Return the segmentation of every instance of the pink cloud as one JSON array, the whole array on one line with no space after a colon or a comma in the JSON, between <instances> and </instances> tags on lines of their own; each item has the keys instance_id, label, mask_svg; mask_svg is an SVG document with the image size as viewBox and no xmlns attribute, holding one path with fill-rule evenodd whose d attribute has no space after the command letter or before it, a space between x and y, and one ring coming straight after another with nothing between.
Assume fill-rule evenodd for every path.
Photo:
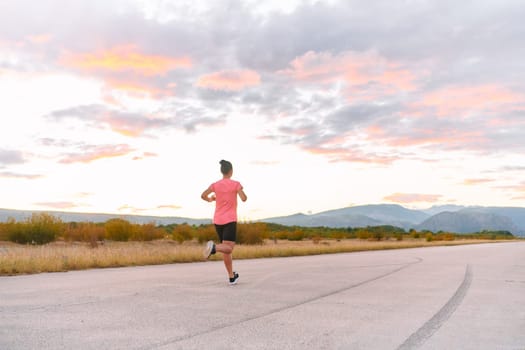
<instances>
[{"instance_id":1,"label":"pink cloud","mask_svg":"<svg viewBox=\"0 0 525 350\"><path fill-rule=\"evenodd\" d=\"M147 211L147 209L141 208L137 208L126 204L122 206L117 209L119 212L126 211L124 212L140 213L146 211Z\"/></svg>"},{"instance_id":2,"label":"pink cloud","mask_svg":"<svg viewBox=\"0 0 525 350\"><path fill-rule=\"evenodd\" d=\"M465 179L463 182L464 185L474 185L486 183L495 181L493 180L495 179L483 178L473 178L469 179Z\"/></svg>"},{"instance_id":3,"label":"pink cloud","mask_svg":"<svg viewBox=\"0 0 525 350\"><path fill-rule=\"evenodd\" d=\"M525 199L525 182L521 182L516 184L504 186L499 186L496 188L508 191L513 195L512 199L515 200Z\"/></svg>"},{"instance_id":4,"label":"pink cloud","mask_svg":"<svg viewBox=\"0 0 525 350\"><path fill-rule=\"evenodd\" d=\"M416 75L396 62L390 61L372 52L363 53L347 52L335 56L330 53L322 52L318 53L311 51L291 61L290 68L277 72L298 81L320 84L340 82L346 82L348 98L352 100L357 98L369 100L379 95L387 95L392 94L399 90L415 90Z\"/></svg>"},{"instance_id":5,"label":"pink cloud","mask_svg":"<svg viewBox=\"0 0 525 350\"><path fill-rule=\"evenodd\" d=\"M119 145L112 145L94 146L84 147L86 148L83 152L75 153L71 153L64 156L59 162L63 164L82 163L89 163L98 160L108 158L118 157L126 155L134 151L128 145L123 144Z\"/></svg>"},{"instance_id":6,"label":"pink cloud","mask_svg":"<svg viewBox=\"0 0 525 350\"><path fill-rule=\"evenodd\" d=\"M57 209L70 209L80 206L72 202L63 201L61 202L44 202L34 203L39 206L52 208Z\"/></svg>"},{"instance_id":7,"label":"pink cloud","mask_svg":"<svg viewBox=\"0 0 525 350\"><path fill-rule=\"evenodd\" d=\"M434 194L426 194L404 193L395 193L388 196L384 197L384 201L385 200L397 203L417 203L421 202L432 203L439 201L442 196Z\"/></svg>"},{"instance_id":8,"label":"pink cloud","mask_svg":"<svg viewBox=\"0 0 525 350\"><path fill-rule=\"evenodd\" d=\"M135 45L121 45L109 49L86 53L64 53L59 60L60 64L87 74L98 76L104 81L105 85L101 95L104 101L113 105L121 105L117 95L121 93L134 98L152 98L157 99L172 96L177 84L173 82L160 82L158 77L163 77L169 72L177 69L190 68L194 62L188 57L176 57L148 54L143 52Z\"/></svg>"},{"instance_id":9,"label":"pink cloud","mask_svg":"<svg viewBox=\"0 0 525 350\"><path fill-rule=\"evenodd\" d=\"M259 85L261 81L259 74L252 70L228 70L213 73L206 75L200 77L196 84L198 87L207 88L215 90L239 91L245 88Z\"/></svg>"},{"instance_id":10,"label":"pink cloud","mask_svg":"<svg viewBox=\"0 0 525 350\"><path fill-rule=\"evenodd\" d=\"M365 131L369 139L384 138L387 134L387 130L383 127L379 125L371 125L367 127Z\"/></svg>"},{"instance_id":11,"label":"pink cloud","mask_svg":"<svg viewBox=\"0 0 525 350\"><path fill-rule=\"evenodd\" d=\"M43 177L42 175L34 174L24 174L9 172L0 172L0 178L4 178L21 179L26 179L31 180L38 179Z\"/></svg>"},{"instance_id":12,"label":"pink cloud","mask_svg":"<svg viewBox=\"0 0 525 350\"><path fill-rule=\"evenodd\" d=\"M26 37L26 40L33 44L39 44L37 45L45 44L49 43L52 39L52 35L48 34L37 34L33 35L30 35Z\"/></svg>"},{"instance_id":13,"label":"pink cloud","mask_svg":"<svg viewBox=\"0 0 525 350\"><path fill-rule=\"evenodd\" d=\"M318 53L310 51L301 56L296 58L290 63L290 68L277 72L290 77L298 81L320 83L331 83L335 81L339 78L344 78L347 80L366 81L366 76L359 73L359 69L360 63L355 61L351 62L350 61L344 62L343 58L334 57L329 53Z\"/></svg>"},{"instance_id":14,"label":"pink cloud","mask_svg":"<svg viewBox=\"0 0 525 350\"><path fill-rule=\"evenodd\" d=\"M424 95L421 100L413 105L414 109L427 108L431 108L435 110L438 116L448 116L452 115L456 117L461 115L469 111L477 111L506 112L513 110L517 104L525 103L525 96L516 93L502 86L496 85L480 85L478 86L451 86L430 92ZM498 122L503 122L500 118Z\"/></svg>"},{"instance_id":15,"label":"pink cloud","mask_svg":"<svg viewBox=\"0 0 525 350\"><path fill-rule=\"evenodd\" d=\"M109 72L129 72L144 76L154 76L162 75L174 69L191 67L192 63L191 59L187 57L170 57L158 55L151 55L140 52L138 47L134 45L125 45L112 48L108 50L102 50L92 53L72 53L64 54L60 59L60 63L68 67L71 67L90 72L94 71Z\"/></svg>"},{"instance_id":16,"label":"pink cloud","mask_svg":"<svg viewBox=\"0 0 525 350\"><path fill-rule=\"evenodd\" d=\"M154 208L139 208L131 206L126 204L118 208L117 210L121 212L142 213L154 210L162 209L175 210L181 209L183 207L176 205L160 205Z\"/></svg>"},{"instance_id":17,"label":"pink cloud","mask_svg":"<svg viewBox=\"0 0 525 350\"><path fill-rule=\"evenodd\" d=\"M330 158L332 162L351 162L373 164L377 164L388 165L399 159L398 157L364 152L360 150L354 150L349 147L329 147L325 146L313 147L304 147L307 151L313 154L326 156Z\"/></svg>"},{"instance_id":18,"label":"pink cloud","mask_svg":"<svg viewBox=\"0 0 525 350\"><path fill-rule=\"evenodd\" d=\"M164 126L168 124L168 122L164 120L151 117L147 117L129 116L124 114L114 113L108 111L100 114L96 119L100 122L107 124L113 131L125 136L132 137L137 137L142 135L147 129Z\"/></svg>"},{"instance_id":19,"label":"pink cloud","mask_svg":"<svg viewBox=\"0 0 525 350\"><path fill-rule=\"evenodd\" d=\"M447 133L438 133L434 130L419 130L420 135L411 135L411 138L398 138L389 142L390 145L395 146L427 145L429 144L446 145L450 147L459 146L467 144L473 144L477 143L481 146L484 140L484 134L479 131L467 131L451 130Z\"/></svg>"},{"instance_id":20,"label":"pink cloud","mask_svg":"<svg viewBox=\"0 0 525 350\"><path fill-rule=\"evenodd\" d=\"M120 105L117 98L113 94L119 92L125 93L127 95L136 98L160 98L172 96L174 95L175 83L171 83L165 86L159 87L154 82L127 76L129 77L118 77L120 78L109 77L105 78L105 88L103 92L103 99L113 105Z\"/></svg>"},{"instance_id":21,"label":"pink cloud","mask_svg":"<svg viewBox=\"0 0 525 350\"><path fill-rule=\"evenodd\" d=\"M141 160L147 158L154 157L158 157L158 154L151 152L144 152L142 155L133 157L133 160Z\"/></svg>"}]
</instances>

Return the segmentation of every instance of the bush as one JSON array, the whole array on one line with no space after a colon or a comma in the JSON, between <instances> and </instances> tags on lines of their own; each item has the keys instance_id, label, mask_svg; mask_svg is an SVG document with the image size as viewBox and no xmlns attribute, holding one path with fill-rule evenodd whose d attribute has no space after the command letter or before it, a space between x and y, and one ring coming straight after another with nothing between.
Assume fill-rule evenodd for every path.
<instances>
[{"instance_id":1,"label":"bush","mask_svg":"<svg viewBox=\"0 0 525 350\"><path fill-rule=\"evenodd\" d=\"M166 234L165 230L156 226L154 223L147 223L149 224L136 225L132 225L132 234L131 239L137 241L151 241L157 239L163 239Z\"/></svg>"},{"instance_id":2,"label":"bush","mask_svg":"<svg viewBox=\"0 0 525 350\"><path fill-rule=\"evenodd\" d=\"M128 241L132 235L133 231L132 225L128 221L121 219L115 218L117 219L111 219L106 222L104 226L106 235L105 233L106 238L110 240L121 241Z\"/></svg>"},{"instance_id":3,"label":"bush","mask_svg":"<svg viewBox=\"0 0 525 350\"><path fill-rule=\"evenodd\" d=\"M437 237L434 237L434 240L441 241L451 241L455 240L455 235L451 233L441 233L435 236Z\"/></svg>"},{"instance_id":4,"label":"bush","mask_svg":"<svg viewBox=\"0 0 525 350\"><path fill-rule=\"evenodd\" d=\"M96 246L96 242L103 240L105 237L105 231L104 226L100 224L88 223L79 223L73 222L68 224L63 235L64 239L67 241L74 241L91 242L92 246Z\"/></svg>"},{"instance_id":5,"label":"bush","mask_svg":"<svg viewBox=\"0 0 525 350\"><path fill-rule=\"evenodd\" d=\"M7 241L8 239L8 233L7 224L5 223L0 223L0 241Z\"/></svg>"},{"instance_id":6,"label":"bush","mask_svg":"<svg viewBox=\"0 0 525 350\"><path fill-rule=\"evenodd\" d=\"M426 236L426 240L427 242L431 242L435 239L434 238L432 233L427 233Z\"/></svg>"},{"instance_id":7,"label":"bush","mask_svg":"<svg viewBox=\"0 0 525 350\"><path fill-rule=\"evenodd\" d=\"M196 230L195 235L199 243L203 243L208 241L211 240L217 240L218 238L214 225L200 225Z\"/></svg>"},{"instance_id":8,"label":"bush","mask_svg":"<svg viewBox=\"0 0 525 350\"><path fill-rule=\"evenodd\" d=\"M192 240L193 236L193 228L189 225L185 223L180 225L176 225L173 229L172 234L172 238L178 242L181 243L185 241L187 241Z\"/></svg>"},{"instance_id":9,"label":"bush","mask_svg":"<svg viewBox=\"0 0 525 350\"><path fill-rule=\"evenodd\" d=\"M362 228L357 231L357 238L359 239L368 240L370 238L370 234L366 229Z\"/></svg>"},{"instance_id":10,"label":"bush","mask_svg":"<svg viewBox=\"0 0 525 350\"><path fill-rule=\"evenodd\" d=\"M303 231L299 229L295 229L294 231L288 233L287 238L288 240L293 241L300 241L304 239L305 237L304 231Z\"/></svg>"},{"instance_id":11,"label":"bush","mask_svg":"<svg viewBox=\"0 0 525 350\"><path fill-rule=\"evenodd\" d=\"M254 245L263 243L263 236L267 226L263 223L245 224L241 224L237 223L237 242L241 244L249 244Z\"/></svg>"},{"instance_id":12,"label":"bush","mask_svg":"<svg viewBox=\"0 0 525 350\"><path fill-rule=\"evenodd\" d=\"M385 237L384 233L378 230L372 232L371 239L378 241L380 241Z\"/></svg>"},{"instance_id":13,"label":"bush","mask_svg":"<svg viewBox=\"0 0 525 350\"><path fill-rule=\"evenodd\" d=\"M288 236L289 232L284 230L279 230L281 231L277 231L273 232L272 237L273 240L274 238L274 241L279 240L284 240L288 239Z\"/></svg>"},{"instance_id":14,"label":"bush","mask_svg":"<svg viewBox=\"0 0 525 350\"><path fill-rule=\"evenodd\" d=\"M347 235L345 232L341 231L332 231L328 236L333 239L340 240L341 240L347 237ZM315 235L314 237L320 237L319 235Z\"/></svg>"},{"instance_id":15,"label":"bush","mask_svg":"<svg viewBox=\"0 0 525 350\"><path fill-rule=\"evenodd\" d=\"M5 222L4 229L5 235L7 236L7 240L17 243L21 243L24 244L28 242L28 239L26 231L24 228L22 223L16 222L16 220L10 217L6 223Z\"/></svg>"},{"instance_id":16,"label":"bush","mask_svg":"<svg viewBox=\"0 0 525 350\"><path fill-rule=\"evenodd\" d=\"M53 241L64 232L65 227L60 219L46 213L40 213L38 214L34 214L24 222L17 222L13 219L10 219L5 226L7 232L7 236L10 241L23 244L29 243L36 244L45 244Z\"/></svg>"},{"instance_id":17,"label":"bush","mask_svg":"<svg viewBox=\"0 0 525 350\"><path fill-rule=\"evenodd\" d=\"M420 233L418 232L414 229L410 229L409 234L410 234L412 238L417 239L421 238L420 237Z\"/></svg>"}]
</instances>

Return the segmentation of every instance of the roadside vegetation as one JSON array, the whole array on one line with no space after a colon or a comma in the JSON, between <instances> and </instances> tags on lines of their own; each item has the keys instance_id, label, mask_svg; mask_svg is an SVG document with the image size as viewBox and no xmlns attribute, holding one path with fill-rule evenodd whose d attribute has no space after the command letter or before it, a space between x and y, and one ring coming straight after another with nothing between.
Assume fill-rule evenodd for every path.
<instances>
[{"instance_id":1,"label":"roadside vegetation","mask_svg":"<svg viewBox=\"0 0 525 350\"><path fill-rule=\"evenodd\" d=\"M185 224L157 225L153 223L143 224L134 224L122 219L111 219L104 223L76 222L64 223L59 218L41 212L23 221L10 220L0 224L0 275L7 275L76 270L80 269L191 262L202 261L202 243L217 239L213 225L192 226ZM491 242L514 239L513 235L505 231L486 231L461 235L448 232L408 231L394 226L381 226L361 228L293 227L263 223L238 223L238 244L234 253L235 259L293 256L375 250ZM214 255L213 260L221 258Z\"/></svg>"}]
</instances>

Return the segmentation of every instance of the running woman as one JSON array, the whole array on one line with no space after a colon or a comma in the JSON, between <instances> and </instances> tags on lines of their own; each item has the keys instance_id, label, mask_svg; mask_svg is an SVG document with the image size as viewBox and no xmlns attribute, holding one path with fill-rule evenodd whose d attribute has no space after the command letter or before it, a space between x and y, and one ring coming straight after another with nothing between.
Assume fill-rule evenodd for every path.
<instances>
[{"instance_id":1,"label":"running woman","mask_svg":"<svg viewBox=\"0 0 525 350\"><path fill-rule=\"evenodd\" d=\"M232 260L232 253L235 245L236 237L237 211L237 195L244 202L248 199L243 190L242 185L237 181L231 179L233 172L233 168L231 162L224 160L220 160L221 165L220 170L223 176L222 179L212 184L202 193L201 198L208 202L215 201L215 209L213 221L219 238L220 244L216 244L211 240L207 242L204 252L204 256L206 259L217 252L223 253L223 260L229 276L229 282L231 286L237 283L239 276L237 272L233 271Z\"/></svg>"}]
</instances>

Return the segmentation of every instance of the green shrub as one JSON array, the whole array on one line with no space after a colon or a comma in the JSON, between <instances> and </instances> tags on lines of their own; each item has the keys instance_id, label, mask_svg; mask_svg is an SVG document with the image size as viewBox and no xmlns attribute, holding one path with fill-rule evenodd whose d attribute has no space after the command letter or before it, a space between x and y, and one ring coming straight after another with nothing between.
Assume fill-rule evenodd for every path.
<instances>
[{"instance_id":1,"label":"green shrub","mask_svg":"<svg viewBox=\"0 0 525 350\"><path fill-rule=\"evenodd\" d=\"M107 239L117 241L128 241L133 233L133 229L131 223L123 219L111 219L106 222L104 226L105 230L105 235Z\"/></svg>"},{"instance_id":2,"label":"green shrub","mask_svg":"<svg viewBox=\"0 0 525 350\"><path fill-rule=\"evenodd\" d=\"M431 242L435 239L434 238L432 233L427 233L426 236L426 240L427 242Z\"/></svg>"},{"instance_id":3,"label":"green shrub","mask_svg":"<svg viewBox=\"0 0 525 350\"><path fill-rule=\"evenodd\" d=\"M416 239L420 238L420 233L414 229L410 229L409 233L412 238Z\"/></svg>"},{"instance_id":4,"label":"green shrub","mask_svg":"<svg viewBox=\"0 0 525 350\"><path fill-rule=\"evenodd\" d=\"M329 233L328 237L333 238L331 239L341 240L347 237L347 236L346 232L340 231L334 231L330 233ZM317 237L322 238L318 235L314 234L312 238Z\"/></svg>"},{"instance_id":5,"label":"green shrub","mask_svg":"<svg viewBox=\"0 0 525 350\"><path fill-rule=\"evenodd\" d=\"M139 224L132 225L132 234L131 239L135 241L151 241L157 239L163 239L166 234L165 230L156 226L154 223L149 223L147 224L143 224L139 225Z\"/></svg>"},{"instance_id":6,"label":"green shrub","mask_svg":"<svg viewBox=\"0 0 525 350\"><path fill-rule=\"evenodd\" d=\"M199 243L203 243L208 241L211 240L217 241L218 238L214 225L201 225L196 229L195 233L194 233Z\"/></svg>"},{"instance_id":7,"label":"green shrub","mask_svg":"<svg viewBox=\"0 0 525 350\"><path fill-rule=\"evenodd\" d=\"M63 238L67 241L89 242L93 244L95 242L104 240L105 236L105 230L103 224L87 223L82 222L78 223L76 222L72 222L67 225L65 230L63 234Z\"/></svg>"},{"instance_id":8,"label":"green shrub","mask_svg":"<svg viewBox=\"0 0 525 350\"><path fill-rule=\"evenodd\" d=\"M373 240L380 241L385 237L384 233L378 230L374 232L373 231L371 237Z\"/></svg>"},{"instance_id":9,"label":"green shrub","mask_svg":"<svg viewBox=\"0 0 525 350\"><path fill-rule=\"evenodd\" d=\"M193 237L193 233L194 229L189 225L185 223L179 225L177 225L173 227L172 234L172 238L178 242L181 243L185 241L191 241Z\"/></svg>"},{"instance_id":10,"label":"green shrub","mask_svg":"<svg viewBox=\"0 0 525 350\"><path fill-rule=\"evenodd\" d=\"M264 223L248 224L241 224L237 223L237 242L241 244L247 244L254 245L263 243L263 236L265 232L266 227Z\"/></svg>"},{"instance_id":11,"label":"green shrub","mask_svg":"<svg viewBox=\"0 0 525 350\"><path fill-rule=\"evenodd\" d=\"M363 229L358 229L357 234L357 238L359 239L368 240L370 237L370 231L369 233L366 229L362 228Z\"/></svg>"},{"instance_id":12,"label":"green shrub","mask_svg":"<svg viewBox=\"0 0 525 350\"><path fill-rule=\"evenodd\" d=\"M18 222L13 218L9 218L7 222L6 222L4 226L4 230L8 240L12 242L24 244L28 242L29 238L27 236L27 230L24 228L22 223Z\"/></svg>"},{"instance_id":13,"label":"green shrub","mask_svg":"<svg viewBox=\"0 0 525 350\"><path fill-rule=\"evenodd\" d=\"M288 239L288 236L289 232L284 230L280 230L273 233L273 237L271 237L275 240L284 240Z\"/></svg>"},{"instance_id":14,"label":"green shrub","mask_svg":"<svg viewBox=\"0 0 525 350\"><path fill-rule=\"evenodd\" d=\"M46 213L35 213L24 222L17 222L13 219L9 219L4 229L7 231L7 237L10 241L22 244L30 243L35 244L45 244L53 241L64 232L65 227L60 219Z\"/></svg>"},{"instance_id":15,"label":"green shrub","mask_svg":"<svg viewBox=\"0 0 525 350\"><path fill-rule=\"evenodd\" d=\"M451 233L440 233L434 237L434 240L441 241L451 241L455 240L455 235Z\"/></svg>"},{"instance_id":16,"label":"green shrub","mask_svg":"<svg viewBox=\"0 0 525 350\"><path fill-rule=\"evenodd\" d=\"M0 223L0 241L7 241L8 239L8 233L7 224L5 223Z\"/></svg>"},{"instance_id":17,"label":"green shrub","mask_svg":"<svg viewBox=\"0 0 525 350\"><path fill-rule=\"evenodd\" d=\"M303 230L297 229L293 230L295 231L289 232L288 231L287 239L291 241L300 241L304 239L305 238L305 234Z\"/></svg>"}]
</instances>

